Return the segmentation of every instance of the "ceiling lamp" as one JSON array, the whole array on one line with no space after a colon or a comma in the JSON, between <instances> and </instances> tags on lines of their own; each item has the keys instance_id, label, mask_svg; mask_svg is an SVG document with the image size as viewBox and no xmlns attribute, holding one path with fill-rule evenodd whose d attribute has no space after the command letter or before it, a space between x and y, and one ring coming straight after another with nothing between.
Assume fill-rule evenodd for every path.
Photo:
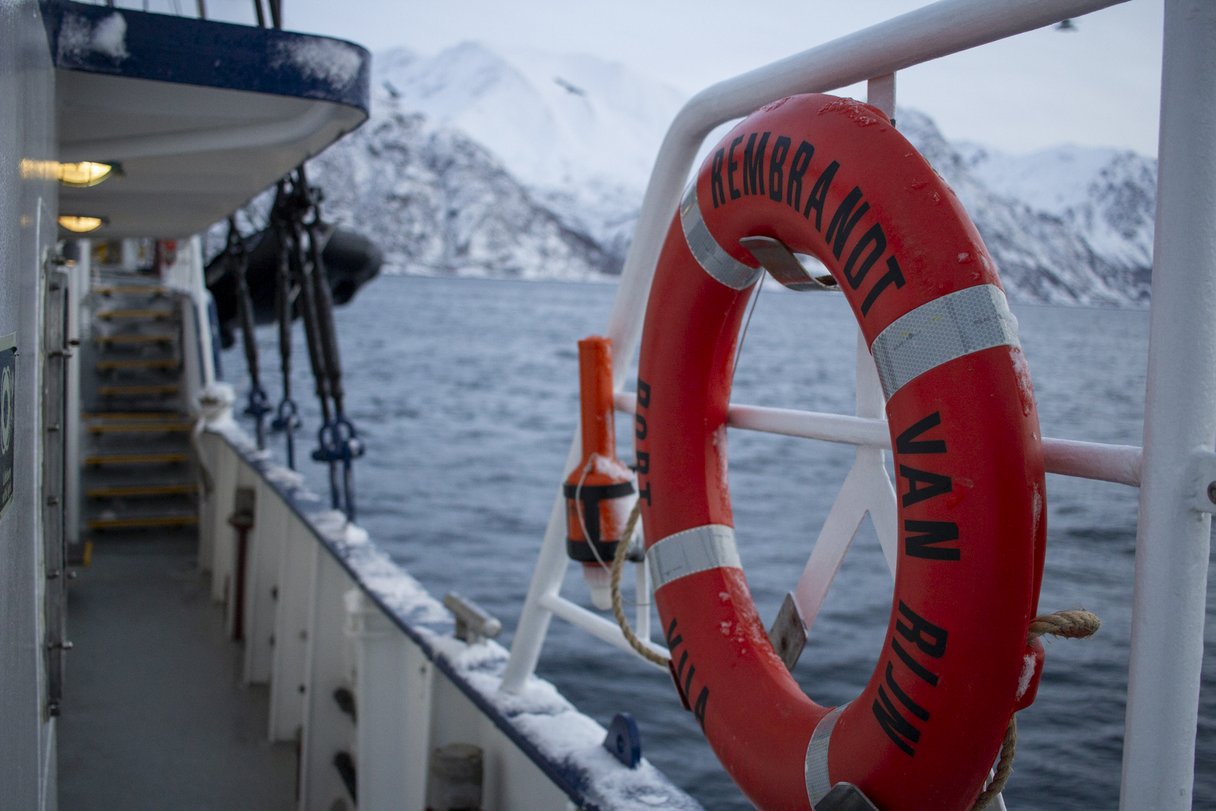
<instances>
[{"instance_id":1,"label":"ceiling lamp","mask_svg":"<svg viewBox=\"0 0 1216 811\"><path fill-rule=\"evenodd\" d=\"M91 232L99 228L106 223L106 219L101 217L82 215L59 215L58 222L61 227L70 232L83 234Z\"/></svg>"},{"instance_id":2,"label":"ceiling lamp","mask_svg":"<svg viewBox=\"0 0 1216 811\"><path fill-rule=\"evenodd\" d=\"M98 185L114 174L121 174L121 165L91 161L63 162L48 160L22 159L20 163L21 178L57 181L66 186L77 188L85 188Z\"/></svg>"},{"instance_id":3,"label":"ceiling lamp","mask_svg":"<svg viewBox=\"0 0 1216 811\"><path fill-rule=\"evenodd\" d=\"M57 175L59 181L64 185L77 188L84 188L98 185L110 177L116 169L116 165L92 161L81 161L68 163L59 163Z\"/></svg>"}]
</instances>

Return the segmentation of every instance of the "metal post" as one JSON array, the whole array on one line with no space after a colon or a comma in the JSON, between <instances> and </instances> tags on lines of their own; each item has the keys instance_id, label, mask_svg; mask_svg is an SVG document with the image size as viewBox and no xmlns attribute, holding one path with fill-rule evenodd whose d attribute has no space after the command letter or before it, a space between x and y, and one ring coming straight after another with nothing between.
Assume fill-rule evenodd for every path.
<instances>
[{"instance_id":1,"label":"metal post","mask_svg":"<svg viewBox=\"0 0 1216 811\"><path fill-rule=\"evenodd\" d=\"M424 806L431 723L430 678L433 669L418 649L362 591L354 591L347 595L348 632L355 641L357 714L356 733L359 768L357 775L359 808L365 811L385 811L402 808L420 808ZM427 699L425 704L418 702L419 696Z\"/></svg>"},{"instance_id":2,"label":"metal post","mask_svg":"<svg viewBox=\"0 0 1216 811\"><path fill-rule=\"evenodd\" d=\"M299 780L300 809L328 809L348 799L347 790L334 763L335 754L349 748L351 736L350 718L344 715L334 699L334 690L350 687L350 671L346 658L344 598L353 584L341 566L325 551L317 548L309 618L303 731L301 745Z\"/></svg>"},{"instance_id":3,"label":"metal post","mask_svg":"<svg viewBox=\"0 0 1216 811\"><path fill-rule=\"evenodd\" d=\"M248 588L246 601L244 681L249 684L266 684L271 680L276 639L276 617L278 596L282 590L279 574L280 560L287 535L290 510L267 480L259 478L257 482L247 579Z\"/></svg>"},{"instance_id":4,"label":"metal post","mask_svg":"<svg viewBox=\"0 0 1216 811\"><path fill-rule=\"evenodd\" d=\"M308 630L310 614L311 587L315 579L315 568L320 549L310 531L296 514L287 510L283 543L281 547L278 575L279 590L276 605L274 633L275 641L271 674L269 724L269 736L272 741L294 741L303 721L305 697L304 692L308 662Z\"/></svg>"},{"instance_id":5,"label":"metal post","mask_svg":"<svg viewBox=\"0 0 1216 811\"><path fill-rule=\"evenodd\" d=\"M1210 0L1166 0L1159 167L1142 477L1121 800L1121 809L1189 809L1191 805L1198 698L1202 663L1211 515L1191 506L1195 488L1208 486L1179 460L1211 453L1216 436L1216 411L1211 400L1216 381L1216 190L1216 5Z\"/></svg>"},{"instance_id":6,"label":"metal post","mask_svg":"<svg viewBox=\"0 0 1216 811\"><path fill-rule=\"evenodd\" d=\"M504 673L501 689L509 693L519 693L535 670L553 613L542 605L543 598L558 593L569 562L565 549L565 522L564 503L559 491L554 503L529 590L512 645L510 657ZM578 453L581 443L577 434L567 460L567 469L578 463Z\"/></svg>"}]
</instances>

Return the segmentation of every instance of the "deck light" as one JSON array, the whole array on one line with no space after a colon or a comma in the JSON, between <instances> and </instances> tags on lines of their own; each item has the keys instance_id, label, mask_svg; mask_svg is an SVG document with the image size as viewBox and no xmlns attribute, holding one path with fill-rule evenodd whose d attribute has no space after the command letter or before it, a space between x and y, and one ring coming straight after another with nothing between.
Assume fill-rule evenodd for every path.
<instances>
[{"instance_id":1,"label":"deck light","mask_svg":"<svg viewBox=\"0 0 1216 811\"><path fill-rule=\"evenodd\" d=\"M75 233L89 233L99 228L106 223L106 219L101 217L82 215L60 215L58 218L59 225L66 230Z\"/></svg>"},{"instance_id":2,"label":"deck light","mask_svg":"<svg viewBox=\"0 0 1216 811\"><path fill-rule=\"evenodd\" d=\"M122 173L121 166L116 163L105 163L93 161L62 162L51 160L21 159L20 164L21 178L57 181L66 186L77 188L85 188L98 185L113 175Z\"/></svg>"},{"instance_id":3,"label":"deck light","mask_svg":"<svg viewBox=\"0 0 1216 811\"><path fill-rule=\"evenodd\" d=\"M85 188L95 186L107 180L117 169L116 165L92 161L77 161L79 162L59 163L57 175L58 180L64 185L77 188Z\"/></svg>"}]
</instances>

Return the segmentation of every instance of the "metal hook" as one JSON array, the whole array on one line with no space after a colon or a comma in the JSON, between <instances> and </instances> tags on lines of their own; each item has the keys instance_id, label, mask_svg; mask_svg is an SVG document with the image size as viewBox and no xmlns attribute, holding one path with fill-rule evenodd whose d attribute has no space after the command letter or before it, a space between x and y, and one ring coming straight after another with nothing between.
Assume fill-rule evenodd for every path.
<instances>
[{"instance_id":1,"label":"metal hook","mask_svg":"<svg viewBox=\"0 0 1216 811\"><path fill-rule=\"evenodd\" d=\"M815 276L809 271L789 248L777 239L763 236L742 237L738 243L750 252L753 256L779 283L788 288L799 292L814 291L834 291L839 289L836 281L831 275Z\"/></svg>"}]
</instances>

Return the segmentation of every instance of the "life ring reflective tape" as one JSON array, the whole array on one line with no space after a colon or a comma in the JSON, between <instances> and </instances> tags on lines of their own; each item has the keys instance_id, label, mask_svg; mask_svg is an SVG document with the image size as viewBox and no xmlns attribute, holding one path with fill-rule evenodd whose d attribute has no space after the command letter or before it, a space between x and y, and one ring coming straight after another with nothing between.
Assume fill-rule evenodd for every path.
<instances>
[{"instance_id":1,"label":"life ring reflective tape","mask_svg":"<svg viewBox=\"0 0 1216 811\"><path fill-rule=\"evenodd\" d=\"M1024 702L1042 652L1026 644L1027 627L1036 610L1045 545L1044 473L1036 410L1016 327L985 245L951 190L880 112L856 101L806 94L773 102L735 127L707 158L668 231L648 303L640 358L636 425L639 483L648 558L678 688L723 764L751 801L763 809L807 809L841 780L857 785L882 811L968 809L981 789L1012 712ZM760 268L739 240L760 235L822 260L846 295L877 364L887 403L899 503L899 552L891 614L878 664L859 697L841 708L820 707L803 693L772 649L748 590L736 544L726 472L726 418L739 324Z\"/></svg>"}]
</instances>

